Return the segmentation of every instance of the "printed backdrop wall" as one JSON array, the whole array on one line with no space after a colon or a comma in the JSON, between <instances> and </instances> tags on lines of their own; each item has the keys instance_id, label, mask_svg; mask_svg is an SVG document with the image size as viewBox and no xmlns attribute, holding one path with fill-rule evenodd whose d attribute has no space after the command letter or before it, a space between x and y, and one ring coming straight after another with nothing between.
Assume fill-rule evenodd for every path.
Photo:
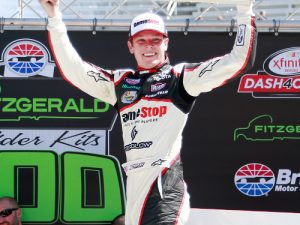
<instances>
[{"instance_id":1,"label":"printed backdrop wall","mask_svg":"<svg viewBox=\"0 0 300 225\"><path fill-rule=\"evenodd\" d=\"M125 177L120 165L125 162L120 122L117 113L113 107L99 100L86 95L62 79L56 66L49 48L46 31L6 31L0 35L0 178L0 195L15 196L23 209L23 222L29 224L110 224L114 218L125 213ZM220 210L246 212L270 212L290 218L292 225L299 221L300 174L299 153L300 125L299 113L300 89L300 34L285 33L275 36L271 33L259 33L255 66L251 71L224 86L199 96L184 131L182 154L185 178L191 196L192 216L189 224L204 224L209 214L205 210L216 212ZM127 32L98 32L95 36L90 32L73 31L69 33L72 42L84 60L109 69L136 67L134 59L127 50ZM225 54L231 50L234 40L228 33L189 33L188 35L178 32L170 34L169 56L172 64L183 62L197 62ZM226 220L225 214L211 215L219 220L213 224L234 224L234 215L231 221ZM265 219L256 221L253 216L251 224L267 224L274 215L265 213Z\"/></svg>"}]
</instances>

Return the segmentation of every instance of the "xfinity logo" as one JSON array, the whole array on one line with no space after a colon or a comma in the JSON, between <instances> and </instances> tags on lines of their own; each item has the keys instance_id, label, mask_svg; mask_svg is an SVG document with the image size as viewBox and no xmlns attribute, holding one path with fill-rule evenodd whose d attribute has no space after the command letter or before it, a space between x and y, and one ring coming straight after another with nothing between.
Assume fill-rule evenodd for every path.
<instances>
[{"instance_id":1,"label":"xfinity logo","mask_svg":"<svg viewBox=\"0 0 300 225\"><path fill-rule=\"evenodd\" d=\"M298 47L292 47L294 48L289 48L278 51L271 55L265 60L264 65L264 69L268 74L272 75L272 74L280 76L293 76L300 75L300 48Z\"/></svg>"}]
</instances>

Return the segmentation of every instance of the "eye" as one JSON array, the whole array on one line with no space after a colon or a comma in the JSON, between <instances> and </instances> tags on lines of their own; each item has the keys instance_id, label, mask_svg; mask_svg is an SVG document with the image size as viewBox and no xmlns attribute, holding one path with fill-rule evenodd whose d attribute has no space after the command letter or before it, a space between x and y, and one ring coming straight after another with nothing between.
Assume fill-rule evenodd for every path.
<instances>
[{"instance_id":1,"label":"eye","mask_svg":"<svg viewBox=\"0 0 300 225\"><path fill-rule=\"evenodd\" d=\"M143 39L139 39L135 41L137 42L136 43L140 45L145 44L146 41Z\"/></svg>"},{"instance_id":2,"label":"eye","mask_svg":"<svg viewBox=\"0 0 300 225\"><path fill-rule=\"evenodd\" d=\"M155 44L160 44L162 41L162 39L160 38L155 38L151 41Z\"/></svg>"}]
</instances>

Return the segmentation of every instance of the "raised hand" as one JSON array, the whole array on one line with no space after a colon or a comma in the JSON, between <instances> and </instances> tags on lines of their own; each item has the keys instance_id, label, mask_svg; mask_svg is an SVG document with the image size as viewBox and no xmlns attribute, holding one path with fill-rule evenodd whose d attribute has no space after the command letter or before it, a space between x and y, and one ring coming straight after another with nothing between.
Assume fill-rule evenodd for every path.
<instances>
[{"instance_id":1,"label":"raised hand","mask_svg":"<svg viewBox=\"0 0 300 225\"><path fill-rule=\"evenodd\" d=\"M39 0L39 2L45 11L47 13L48 17L54 17L58 14L59 10L59 0Z\"/></svg>"}]
</instances>

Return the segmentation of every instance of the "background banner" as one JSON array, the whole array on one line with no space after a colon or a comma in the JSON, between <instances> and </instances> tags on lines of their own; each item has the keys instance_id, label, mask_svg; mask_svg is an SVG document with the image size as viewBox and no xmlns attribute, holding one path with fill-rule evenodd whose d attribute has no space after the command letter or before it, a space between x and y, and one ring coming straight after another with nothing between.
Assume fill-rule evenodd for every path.
<instances>
[{"instance_id":1,"label":"background banner","mask_svg":"<svg viewBox=\"0 0 300 225\"><path fill-rule=\"evenodd\" d=\"M125 162L120 121L116 112L112 106L86 95L62 79L50 53L46 31L6 31L1 36L0 51L0 195L9 195L17 198L23 210L23 222L29 224L110 224L115 217L125 212L125 177L120 165ZM184 132L182 152L185 179L191 196L191 207L199 210L193 211L193 218L199 220L204 213L199 209L248 211L298 214L300 210L298 200L300 196L300 178L299 151L300 127L299 111L300 75L300 33L281 33L278 37L271 33L259 33L255 66L251 71L224 86L199 96L191 113ZM93 36L91 32L73 31L68 33L73 44L84 60L107 69L136 68L135 60L129 53L127 47L127 32L99 32ZM191 33L170 32L169 56L172 64L183 62L199 62L228 53L234 44L234 37L226 33ZM225 214L216 213L221 219Z\"/></svg>"}]
</instances>

